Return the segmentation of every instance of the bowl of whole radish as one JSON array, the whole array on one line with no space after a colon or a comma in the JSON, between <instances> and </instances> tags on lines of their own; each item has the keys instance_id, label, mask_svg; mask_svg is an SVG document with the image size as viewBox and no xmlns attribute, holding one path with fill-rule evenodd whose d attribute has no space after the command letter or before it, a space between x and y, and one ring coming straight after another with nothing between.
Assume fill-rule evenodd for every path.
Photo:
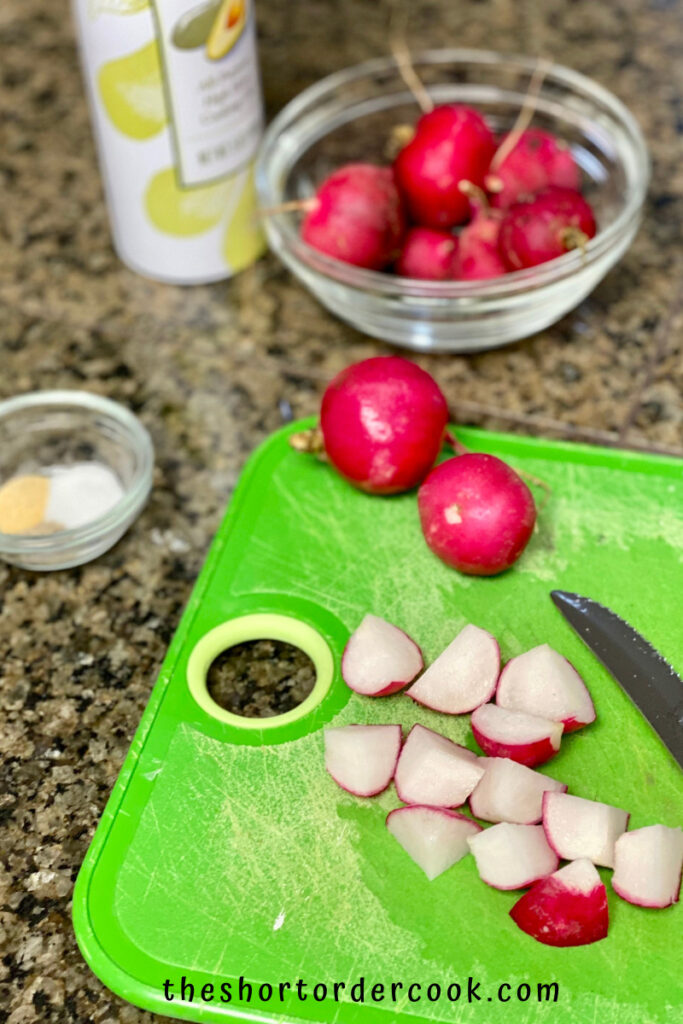
<instances>
[{"instance_id":1,"label":"bowl of whole radish","mask_svg":"<svg viewBox=\"0 0 683 1024\"><path fill-rule=\"evenodd\" d=\"M439 716L469 715L472 737L482 754L451 741L435 728L415 724L405 736L393 701L385 724L332 726L324 730L324 764L330 776L344 791L367 800L393 784L402 805L387 814L386 831L426 874L426 884L471 854L483 883L501 890L525 890L509 912L515 924L535 940L556 947L586 945L607 938L609 926L608 892L597 867L613 869L611 887L620 899L651 909L666 908L678 900L683 862L683 831L657 822L629 831L629 811L570 791L566 782L535 770L550 761L577 730L589 727L597 715L588 687L569 660L545 643L502 663L496 638L474 623L467 624L428 667L417 641L370 608L350 635L341 660L341 679L362 699L374 700L400 693ZM449 433L447 401L432 376L400 356L370 358L348 367L334 378L323 395L318 427L291 436L290 444L305 457L321 457L353 486L378 498L415 489L423 538L436 557L460 572L484 577L513 570L533 532L537 511L532 493L518 471L493 455L465 451ZM445 445L454 452L441 462Z\"/></svg>"},{"instance_id":2,"label":"bowl of whole radish","mask_svg":"<svg viewBox=\"0 0 683 1024\"><path fill-rule=\"evenodd\" d=\"M328 309L363 332L417 350L476 351L528 336L554 322L583 300L624 253L636 233L649 177L649 162L642 134L631 114L616 97L590 79L562 66L492 52L449 49L414 55L413 68L422 86L417 97L407 88L395 57L372 60L331 75L303 92L283 109L266 132L255 175L270 247Z\"/></svg>"}]
</instances>

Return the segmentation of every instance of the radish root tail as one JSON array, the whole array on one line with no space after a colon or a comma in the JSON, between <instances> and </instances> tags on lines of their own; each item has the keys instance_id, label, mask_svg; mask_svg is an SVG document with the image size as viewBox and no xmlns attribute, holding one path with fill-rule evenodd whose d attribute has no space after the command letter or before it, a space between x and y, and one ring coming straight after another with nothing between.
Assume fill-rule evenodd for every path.
<instances>
[{"instance_id":1,"label":"radish root tail","mask_svg":"<svg viewBox=\"0 0 683 1024\"><path fill-rule=\"evenodd\" d=\"M550 62L544 58L539 58L534 71L530 79L526 96L515 123L503 142L496 152L491 162L490 169L492 176L492 183L494 187L489 191L495 191L496 182L495 173L508 155L516 146L521 136L533 119L536 109L541 87L550 68ZM502 183L496 190L501 191Z\"/></svg>"},{"instance_id":2,"label":"radish root tail","mask_svg":"<svg viewBox=\"0 0 683 1024\"><path fill-rule=\"evenodd\" d=\"M406 26L407 18L404 10L399 14L394 9L390 21L394 23L390 26L390 50L396 62L402 78L423 113L430 113L434 108L434 104L421 79L415 70L410 52L406 42Z\"/></svg>"}]
</instances>

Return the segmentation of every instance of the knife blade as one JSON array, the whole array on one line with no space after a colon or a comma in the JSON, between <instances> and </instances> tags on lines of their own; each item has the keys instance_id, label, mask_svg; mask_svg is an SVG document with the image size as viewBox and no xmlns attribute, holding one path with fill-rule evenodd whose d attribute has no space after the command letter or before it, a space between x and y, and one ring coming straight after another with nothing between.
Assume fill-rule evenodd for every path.
<instances>
[{"instance_id":1,"label":"knife blade","mask_svg":"<svg viewBox=\"0 0 683 1024\"><path fill-rule=\"evenodd\" d=\"M606 668L653 727L683 769L683 681L671 666L642 635L612 611L592 599L567 592L555 590L551 592L551 598L564 617L587 646Z\"/></svg>"}]
</instances>

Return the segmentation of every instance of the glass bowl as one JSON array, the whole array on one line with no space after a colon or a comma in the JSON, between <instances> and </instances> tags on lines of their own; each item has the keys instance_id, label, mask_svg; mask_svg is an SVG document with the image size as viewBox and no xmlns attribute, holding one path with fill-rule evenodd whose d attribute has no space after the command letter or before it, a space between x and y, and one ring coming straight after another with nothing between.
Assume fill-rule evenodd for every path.
<instances>
[{"instance_id":1,"label":"glass bowl","mask_svg":"<svg viewBox=\"0 0 683 1024\"><path fill-rule=\"evenodd\" d=\"M148 498L152 481L154 454L150 435L134 414L114 401L81 391L56 390L31 393L0 402L0 484L17 475L36 473L53 466L88 461L98 461L114 472L123 488L123 496L104 514L78 527L40 535L0 533L0 556L6 561L34 571L62 569L88 562L113 546L137 516Z\"/></svg>"},{"instance_id":2,"label":"glass bowl","mask_svg":"<svg viewBox=\"0 0 683 1024\"><path fill-rule=\"evenodd\" d=\"M543 265L483 282L426 282L358 268L330 258L305 244L298 235L299 214L275 212L263 218L272 250L329 310L364 333L419 351L476 351L500 345L539 332L579 304L623 255L637 231L649 177L649 162L644 140L635 119L615 96L588 78L560 65L550 65L540 91L532 125L548 130L567 141L582 171L585 193L595 210L600 231L584 247ZM288 201L310 197L319 181L342 163L357 161L387 163L392 128L414 123L420 112L401 78L394 57L371 60L329 76L300 94L282 110L265 134L255 175L261 206L268 209ZM445 49L415 54L413 63L435 104L454 102L473 105L483 112L497 135L511 128L525 99L537 63L536 59L475 50Z\"/></svg>"}]
</instances>

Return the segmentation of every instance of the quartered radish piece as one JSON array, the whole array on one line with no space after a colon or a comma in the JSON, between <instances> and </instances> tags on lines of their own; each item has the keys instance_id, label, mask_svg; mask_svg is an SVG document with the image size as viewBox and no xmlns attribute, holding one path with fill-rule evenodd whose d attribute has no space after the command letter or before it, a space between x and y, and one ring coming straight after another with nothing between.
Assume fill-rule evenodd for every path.
<instances>
[{"instance_id":1,"label":"quartered radish piece","mask_svg":"<svg viewBox=\"0 0 683 1024\"><path fill-rule=\"evenodd\" d=\"M595 720L595 711L591 697L583 681L570 662L547 644L543 644L514 658L506 664L500 676L496 694L496 704L506 709L520 711L563 723L565 733L579 728Z\"/></svg>"},{"instance_id":2,"label":"quartered radish piece","mask_svg":"<svg viewBox=\"0 0 683 1024\"><path fill-rule=\"evenodd\" d=\"M349 687L356 692L368 696L384 696L395 692L410 683L424 667L420 649L408 635L399 628L372 614L367 614L351 636L344 650L341 665L342 676Z\"/></svg>"},{"instance_id":3,"label":"quartered radish piece","mask_svg":"<svg viewBox=\"0 0 683 1024\"><path fill-rule=\"evenodd\" d=\"M683 863L683 833L680 828L671 828L658 824L623 833L616 841L615 846L612 886L617 894L628 902L649 908L664 908L678 901Z\"/></svg>"},{"instance_id":4,"label":"quartered radish piece","mask_svg":"<svg viewBox=\"0 0 683 1024\"><path fill-rule=\"evenodd\" d=\"M552 946L564 947L586 945L605 938L608 930L608 907L605 887L596 869L589 859L583 858L574 861L538 882L520 898L510 911L510 915L521 930L540 942Z\"/></svg>"},{"instance_id":5,"label":"quartered radish piece","mask_svg":"<svg viewBox=\"0 0 683 1024\"><path fill-rule=\"evenodd\" d=\"M495 690L500 668L500 652L498 644L493 636L477 626L468 624L406 693L416 701L432 709L450 714L465 713L490 700Z\"/></svg>"},{"instance_id":6,"label":"quartered radish piece","mask_svg":"<svg viewBox=\"0 0 683 1024\"><path fill-rule=\"evenodd\" d=\"M627 828L629 813L619 808L599 802L563 793L546 792L543 796L543 825L548 841L559 857L570 860L587 858L595 864L613 868L615 842Z\"/></svg>"},{"instance_id":7,"label":"quartered radish piece","mask_svg":"<svg viewBox=\"0 0 683 1024\"><path fill-rule=\"evenodd\" d=\"M399 798L406 803L450 808L462 805L478 783L484 772L475 754L445 737L417 723L411 730L401 752L395 774L395 784Z\"/></svg>"},{"instance_id":8,"label":"quartered radish piece","mask_svg":"<svg viewBox=\"0 0 683 1024\"><path fill-rule=\"evenodd\" d=\"M487 702L472 712L471 723L474 738L484 753L493 757L508 758L530 768L544 763L554 756L560 748L563 724L520 711L512 710Z\"/></svg>"},{"instance_id":9,"label":"quartered radish piece","mask_svg":"<svg viewBox=\"0 0 683 1024\"><path fill-rule=\"evenodd\" d=\"M385 790L393 778L401 746L402 734L401 725L351 725L324 729L326 769L338 785L352 794L365 797L372 796Z\"/></svg>"},{"instance_id":10,"label":"quartered radish piece","mask_svg":"<svg viewBox=\"0 0 683 1024\"><path fill-rule=\"evenodd\" d=\"M525 887L555 871L559 863L557 856L548 844L541 826L503 823L495 825L468 839L469 846L475 858L480 877L489 885L498 889L509 890Z\"/></svg>"},{"instance_id":11,"label":"quartered radish piece","mask_svg":"<svg viewBox=\"0 0 683 1024\"><path fill-rule=\"evenodd\" d=\"M469 852L467 838L481 831L481 827L469 818L446 809L427 806L413 805L395 809L389 813L386 822L388 829L409 855L431 880L453 865Z\"/></svg>"},{"instance_id":12,"label":"quartered radish piece","mask_svg":"<svg viewBox=\"0 0 683 1024\"><path fill-rule=\"evenodd\" d=\"M486 771L469 798L470 809L475 817L492 822L511 822L521 824L535 824L541 821L543 796L545 791L566 792L567 786L563 783L543 775L525 766L504 758L489 758L485 766Z\"/></svg>"}]
</instances>

